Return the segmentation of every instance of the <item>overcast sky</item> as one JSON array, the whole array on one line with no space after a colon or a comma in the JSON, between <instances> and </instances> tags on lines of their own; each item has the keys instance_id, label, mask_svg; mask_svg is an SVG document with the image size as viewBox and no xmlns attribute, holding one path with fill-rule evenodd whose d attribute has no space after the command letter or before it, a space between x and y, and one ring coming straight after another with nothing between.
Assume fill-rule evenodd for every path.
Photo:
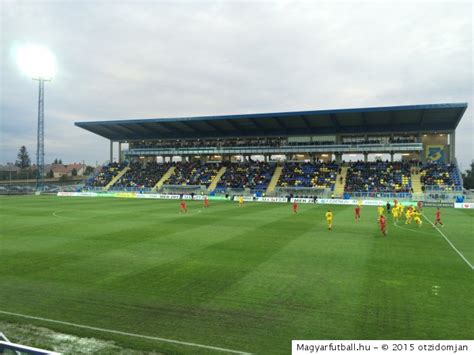
<instances>
[{"instance_id":1,"label":"overcast sky","mask_svg":"<svg viewBox=\"0 0 474 355\"><path fill-rule=\"evenodd\" d=\"M45 117L45 162L49 163L56 157L68 162L100 163L108 159L108 141L73 125L75 121L267 112L454 102L467 102L469 106L457 130L457 158L465 169L473 158L473 70L472 41L473 9L470 2L423 3L331 2L271 1L261 2L172 2L10 1L0 0L1 69L0 86L0 163L13 162L21 144L26 146L33 160L36 152L37 84L20 72L15 61L14 48L26 43L36 43L50 48L58 59L58 73L52 82L46 84Z\"/></svg>"}]
</instances>

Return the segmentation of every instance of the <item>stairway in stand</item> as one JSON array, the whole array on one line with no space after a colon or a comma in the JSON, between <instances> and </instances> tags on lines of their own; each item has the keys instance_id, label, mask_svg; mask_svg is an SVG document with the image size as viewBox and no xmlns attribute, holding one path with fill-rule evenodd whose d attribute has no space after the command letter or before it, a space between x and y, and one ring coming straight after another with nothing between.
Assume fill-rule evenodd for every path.
<instances>
[{"instance_id":1,"label":"stairway in stand","mask_svg":"<svg viewBox=\"0 0 474 355\"><path fill-rule=\"evenodd\" d=\"M267 195L274 191L282 172L283 168L282 166L277 166L274 172L271 180L268 186L267 187L266 193Z\"/></svg>"},{"instance_id":2,"label":"stairway in stand","mask_svg":"<svg viewBox=\"0 0 474 355\"><path fill-rule=\"evenodd\" d=\"M334 195L337 197L342 197L344 193L344 189L346 178L348 168L347 166L343 166L342 168L341 166L341 173L337 175L336 179L336 183L334 189ZM342 183L341 180L341 176L342 178Z\"/></svg>"},{"instance_id":3,"label":"stairway in stand","mask_svg":"<svg viewBox=\"0 0 474 355\"><path fill-rule=\"evenodd\" d=\"M210 192L214 190L217 186L217 185L220 180L222 176L225 172L226 171L226 167L222 166L216 175L207 189Z\"/></svg>"},{"instance_id":4,"label":"stairway in stand","mask_svg":"<svg viewBox=\"0 0 474 355\"><path fill-rule=\"evenodd\" d=\"M412 173L411 178L413 193L416 194L422 194L423 190L422 192L421 178L420 174L413 174Z\"/></svg>"},{"instance_id":5,"label":"stairway in stand","mask_svg":"<svg viewBox=\"0 0 474 355\"><path fill-rule=\"evenodd\" d=\"M175 166L171 166L167 171L155 185L152 190L154 192L159 189L163 185L165 181L169 179L170 177L174 172L176 168Z\"/></svg>"},{"instance_id":6,"label":"stairway in stand","mask_svg":"<svg viewBox=\"0 0 474 355\"><path fill-rule=\"evenodd\" d=\"M129 170L130 170L130 167L127 166L116 175L104 188L104 190L108 191L124 174Z\"/></svg>"}]
</instances>

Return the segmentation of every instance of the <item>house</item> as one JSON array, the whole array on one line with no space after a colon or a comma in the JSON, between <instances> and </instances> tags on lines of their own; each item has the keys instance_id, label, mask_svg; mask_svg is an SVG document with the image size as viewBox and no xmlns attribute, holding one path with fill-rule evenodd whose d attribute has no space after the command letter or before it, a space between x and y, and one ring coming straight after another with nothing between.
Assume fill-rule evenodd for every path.
<instances>
[{"instance_id":1,"label":"house","mask_svg":"<svg viewBox=\"0 0 474 355\"><path fill-rule=\"evenodd\" d=\"M64 175L68 176L72 176L72 171L75 169L77 173L77 176L83 176L85 171L86 166L82 164L78 163L74 163L66 165L56 164L52 164L48 166L45 166L45 174L48 174L52 169L54 176L54 178L59 178Z\"/></svg>"}]
</instances>

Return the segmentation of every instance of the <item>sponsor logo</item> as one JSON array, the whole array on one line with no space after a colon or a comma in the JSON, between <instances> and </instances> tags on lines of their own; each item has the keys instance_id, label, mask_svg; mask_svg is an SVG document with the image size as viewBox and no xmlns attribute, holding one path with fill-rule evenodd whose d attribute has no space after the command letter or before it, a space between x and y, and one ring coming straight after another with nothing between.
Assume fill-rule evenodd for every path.
<instances>
[{"instance_id":1,"label":"sponsor logo","mask_svg":"<svg viewBox=\"0 0 474 355\"><path fill-rule=\"evenodd\" d=\"M256 201L261 202L270 202L279 203L283 203L287 202L287 198L281 197L260 197L256 199L258 200Z\"/></svg>"},{"instance_id":2,"label":"sponsor logo","mask_svg":"<svg viewBox=\"0 0 474 355\"><path fill-rule=\"evenodd\" d=\"M474 203L455 203L454 206L456 208L470 209L474 209Z\"/></svg>"},{"instance_id":3,"label":"sponsor logo","mask_svg":"<svg viewBox=\"0 0 474 355\"><path fill-rule=\"evenodd\" d=\"M307 203L315 203L315 200L311 198L291 198L290 202Z\"/></svg>"},{"instance_id":4,"label":"sponsor logo","mask_svg":"<svg viewBox=\"0 0 474 355\"><path fill-rule=\"evenodd\" d=\"M454 206L452 202L437 202L425 201L427 202L423 202L423 207L443 207L447 208L450 207L452 208Z\"/></svg>"},{"instance_id":5,"label":"sponsor logo","mask_svg":"<svg viewBox=\"0 0 474 355\"><path fill-rule=\"evenodd\" d=\"M137 197L137 193L127 192L119 192L114 194L115 197L124 198L135 198Z\"/></svg>"},{"instance_id":6,"label":"sponsor logo","mask_svg":"<svg viewBox=\"0 0 474 355\"><path fill-rule=\"evenodd\" d=\"M57 196L64 196L83 197L96 197L97 195L97 193L91 192L58 192Z\"/></svg>"}]
</instances>

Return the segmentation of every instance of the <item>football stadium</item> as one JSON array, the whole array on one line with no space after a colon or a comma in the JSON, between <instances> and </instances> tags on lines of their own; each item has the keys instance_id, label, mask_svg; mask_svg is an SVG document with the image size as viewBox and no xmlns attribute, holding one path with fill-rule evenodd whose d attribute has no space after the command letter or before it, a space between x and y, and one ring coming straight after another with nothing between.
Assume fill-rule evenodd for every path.
<instances>
[{"instance_id":1,"label":"football stadium","mask_svg":"<svg viewBox=\"0 0 474 355\"><path fill-rule=\"evenodd\" d=\"M464 188L456 156L456 130L467 108L466 102L420 105L171 118L81 121L70 129L84 130L110 141L110 160L79 183L62 186L58 192L37 195L18 193L0 197L1 234L0 317L5 335L41 334L26 345L52 350L47 333L69 336L91 352L105 353L216 354L223 353L290 354L293 339L474 339L474 271L473 198ZM99 351L89 339L116 345ZM21 349L4 340L0 349ZM22 348L25 353L42 353Z\"/></svg>"}]
</instances>

